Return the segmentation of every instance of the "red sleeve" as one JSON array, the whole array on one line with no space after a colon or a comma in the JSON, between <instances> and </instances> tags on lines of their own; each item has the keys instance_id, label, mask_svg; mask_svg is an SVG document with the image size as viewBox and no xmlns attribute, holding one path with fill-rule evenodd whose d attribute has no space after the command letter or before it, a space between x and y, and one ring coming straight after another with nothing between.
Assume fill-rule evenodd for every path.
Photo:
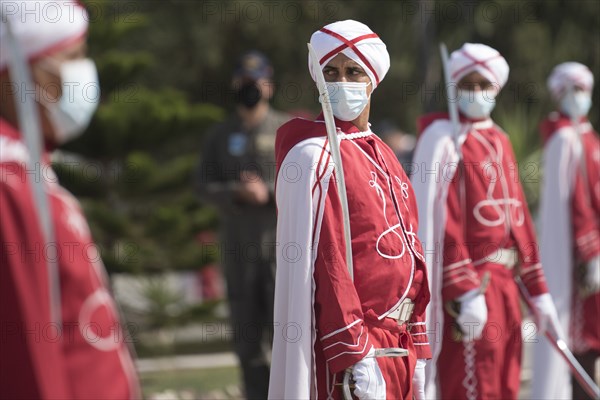
<instances>
[{"instance_id":1,"label":"red sleeve","mask_svg":"<svg viewBox=\"0 0 600 400\"><path fill-rule=\"evenodd\" d=\"M576 174L574 188L571 201L571 212L575 253L577 262L587 262L600 254L600 245L599 228L597 225L597 216L590 201L590 193L579 167Z\"/></svg>"},{"instance_id":2,"label":"red sleeve","mask_svg":"<svg viewBox=\"0 0 600 400\"><path fill-rule=\"evenodd\" d=\"M523 229L525 230L525 236L528 239L517 243L519 249L520 263L517 273L531 296L536 296L549 292L541 263L541 257L534 225L520 179L519 179L516 186L516 194L523 205L524 217L525 217ZM510 153L513 165L517 165L516 159L511 145L504 146Z\"/></svg>"},{"instance_id":3,"label":"red sleeve","mask_svg":"<svg viewBox=\"0 0 600 400\"><path fill-rule=\"evenodd\" d=\"M350 278L345 259L345 245L340 204L335 184L331 183L324 204L318 204L317 207L325 207L322 215L321 228L315 227L319 233L317 253L314 275L316 285L315 300L315 307L317 331L317 337L323 349L326 360L332 373L340 372L358 362L367 354L371 347L367 327L364 323L360 300L353 283Z\"/></svg>"},{"instance_id":4,"label":"red sleeve","mask_svg":"<svg viewBox=\"0 0 600 400\"><path fill-rule=\"evenodd\" d=\"M2 246L0 268L0 324L2 328L2 354L0 358L0 383L3 398L71 398L67 383L62 352L62 342L57 340L44 340L44 337L55 337L54 325L50 318L47 268L43 255L43 247L45 243L42 236L25 171L18 164L9 163L0 165L0 240Z\"/></svg>"},{"instance_id":5,"label":"red sleeve","mask_svg":"<svg viewBox=\"0 0 600 400\"><path fill-rule=\"evenodd\" d=\"M520 265L518 269L518 275L527 289L528 293L532 296L537 296L549 292L547 285L541 262L539 247L534 235L531 240L524 248L520 248ZM532 219L527 208L525 208L526 217L525 222L527 229L533 233L535 228L534 228ZM527 204L523 196L521 196L523 204Z\"/></svg>"},{"instance_id":6,"label":"red sleeve","mask_svg":"<svg viewBox=\"0 0 600 400\"><path fill-rule=\"evenodd\" d=\"M463 207L459 198L460 172L457 172L449 187L446 208L447 217L444 240L443 263L443 279L442 296L445 301L453 300L470 290L480 287L480 281L477 273L473 265L469 250L465 240Z\"/></svg>"},{"instance_id":7,"label":"red sleeve","mask_svg":"<svg viewBox=\"0 0 600 400\"><path fill-rule=\"evenodd\" d=\"M427 333L426 327L425 316L425 312L419 315L413 314L408 326L415 348L417 359L428 359L432 358L432 355Z\"/></svg>"}]
</instances>

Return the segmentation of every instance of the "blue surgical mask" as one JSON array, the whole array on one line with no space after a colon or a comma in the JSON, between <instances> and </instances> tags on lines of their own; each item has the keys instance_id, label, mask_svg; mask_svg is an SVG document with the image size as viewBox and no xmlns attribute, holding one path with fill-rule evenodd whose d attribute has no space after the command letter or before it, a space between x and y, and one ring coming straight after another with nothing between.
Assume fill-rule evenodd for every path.
<instances>
[{"instance_id":1,"label":"blue surgical mask","mask_svg":"<svg viewBox=\"0 0 600 400\"><path fill-rule=\"evenodd\" d=\"M353 121L362 113L369 101L369 96L367 93L367 87L372 83L358 82L328 82L326 83L334 116L343 121Z\"/></svg>"},{"instance_id":2,"label":"blue surgical mask","mask_svg":"<svg viewBox=\"0 0 600 400\"><path fill-rule=\"evenodd\" d=\"M495 98L497 93L494 91L485 91L481 90L477 91L471 91L462 89L464 90L458 90L458 109L466 116L473 119L481 119L489 117L495 105Z\"/></svg>"},{"instance_id":3,"label":"blue surgical mask","mask_svg":"<svg viewBox=\"0 0 600 400\"><path fill-rule=\"evenodd\" d=\"M574 118L579 118L587 115L592 104L591 97L591 93L583 91L577 91L569 90L565 95L560 101L560 105L561 111L568 115L569 117Z\"/></svg>"},{"instance_id":4,"label":"blue surgical mask","mask_svg":"<svg viewBox=\"0 0 600 400\"><path fill-rule=\"evenodd\" d=\"M60 63L60 74L62 85L62 95L57 102L45 104L55 135L54 140L59 144L72 140L81 134L89 124L99 102L100 96L100 91L97 72L95 64L91 59L79 59Z\"/></svg>"}]
</instances>

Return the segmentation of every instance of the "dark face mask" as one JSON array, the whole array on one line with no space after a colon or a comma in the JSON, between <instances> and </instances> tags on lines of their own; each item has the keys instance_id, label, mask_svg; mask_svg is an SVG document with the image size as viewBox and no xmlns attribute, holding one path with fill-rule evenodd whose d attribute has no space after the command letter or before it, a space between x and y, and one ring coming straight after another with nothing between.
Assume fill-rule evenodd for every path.
<instances>
[{"instance_id":1,"label":"dark face mask","mask_svg":"<svg viewBox=\"0 0 600 400\"><path fill-rule=\"evenodd\" d=\"M261 94L260 90L254 82L250 82L252 83L247 83L240 88L236 95L236 101L240 104L247 108L253 108L257 105L261 98Z\"/></svg>"}]
</instances>

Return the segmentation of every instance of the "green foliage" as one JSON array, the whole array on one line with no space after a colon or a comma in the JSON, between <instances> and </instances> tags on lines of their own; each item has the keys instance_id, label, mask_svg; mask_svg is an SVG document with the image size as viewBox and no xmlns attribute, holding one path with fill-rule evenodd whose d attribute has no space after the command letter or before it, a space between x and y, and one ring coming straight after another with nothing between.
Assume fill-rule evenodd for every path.
<instances>
[{"instance_id":1,"label":"green foliage","mask_svg":"<svg viewBox=\"0 0 600 400\"><path fill-rule=\"evenodd\" d=\"M223 119L225 113L221 107L208 103L190 102L190 92L175 87L166 80L159 85L152 85L140 78L149 70L160 69L165 64L151 45L132 49L129 43L137 35L152 36L153 24L159 16L143 10L142 3L104 0L88 2L91 21L89 39L90 56L97 62L101 82L102 102L87 132L79 139L65 146L64 150L78 155L59 158L55 165L60 181L81 199L95 238L109 272L148 272L175 269L196 269L215 259L194 239L198 232L216 227L216 217L213 210L202 206L196 199L191 189L203 132L211 125ZM158 291L148 293L158 296Z\"/></svg>"},{"instance_id":2,"label":"green foliage","mask_svg":"<svg viewBox=\"0 0 600 400\"><path fill-rule=\"evenodd\" d=\"M147 322L150 328L155 328L169 326L173 326L176 319L181 313L184 308L182 295L171 290L165 285L160 276L151 276L147 278L147 284L144 288L144 298L148 301L149 309L146 315L148 319Z\"/></svg>"},{"instance_id":3,"label":"green foliage","mask_svg":"<svg viewBox=\"0 0 600 400\"><path fill-rule=\"evenodd\" d=\"M227 396L224 390L241 384L240 370L236 367L223 367L219 368L210 368L178 370L172 370L156 372L141 373L141 380L144 391L145 398L168 398L173 400L194 398L199 399L203 398L220 399L239 398L240 394L232 396Z\"/></svg>"}]
</instances>

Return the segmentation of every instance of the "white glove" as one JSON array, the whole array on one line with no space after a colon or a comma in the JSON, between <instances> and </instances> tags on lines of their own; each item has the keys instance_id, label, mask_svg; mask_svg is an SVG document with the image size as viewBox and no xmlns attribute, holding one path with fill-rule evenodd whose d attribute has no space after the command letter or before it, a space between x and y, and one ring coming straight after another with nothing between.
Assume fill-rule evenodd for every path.
<instances>
[{"instance_id":1,"label":"white glove","mask_svg":"<svg viewBox=\"0 0 600 400\"><path fill-rule=\"evenodd\" d=\"M591 293L596 293L600 291L600 255L588 261L586 266L587 268L585 279L587 286L590 290Z\"/></svg>"},{"instance_id":2,"label":"white glove","mask_svg":"<svg viewBox=\"0 0 600 400\"><path fill-rule=\"evenodd\" d=\"M456 320L460 327L463 333L463 342L469 342L481 338L483 330L488 318L488 311L484 294L480 293L480 289L472 289L457 299L460 303L460 312Z\"/></svg>"},{"instance_id":3,"label":"white glove","mask_svg":"<svg viewBox=\"0 0 600 400\"><path fill-rule=\"evenodd\" d=\"M374 358L375 353L372 347L368 354L361 360L353 366L352 373L355 384L354 395L358 397L361 400L377 400L386 398L386 386L385 381L375 357Z\"/></svg>"},{"instance_id":4,"label":"white glove","mask_svg":"<svg viewBox=\"0 0 600 400\"><path fill-rule=\"evenodd\" d=\"M416 400L425 400L425 384L426 376L425 374L426 360L422 359L417 359L414 374L412 381L413 387L413 398Z\"/></svg>"},{"instance_id":5,"label":"white glove","mask_svg":"<svg viewBox=\"0 0 600 400\"><path fill-rule=\"evenodd\" d=\"M539 331L538 334L543 335L550 326L556 327L555 321L558 321L558 315L550 293L546 293L531 298L531 302L533 306L533 311L535 322Z\"/></svg>"}]
</instances>

